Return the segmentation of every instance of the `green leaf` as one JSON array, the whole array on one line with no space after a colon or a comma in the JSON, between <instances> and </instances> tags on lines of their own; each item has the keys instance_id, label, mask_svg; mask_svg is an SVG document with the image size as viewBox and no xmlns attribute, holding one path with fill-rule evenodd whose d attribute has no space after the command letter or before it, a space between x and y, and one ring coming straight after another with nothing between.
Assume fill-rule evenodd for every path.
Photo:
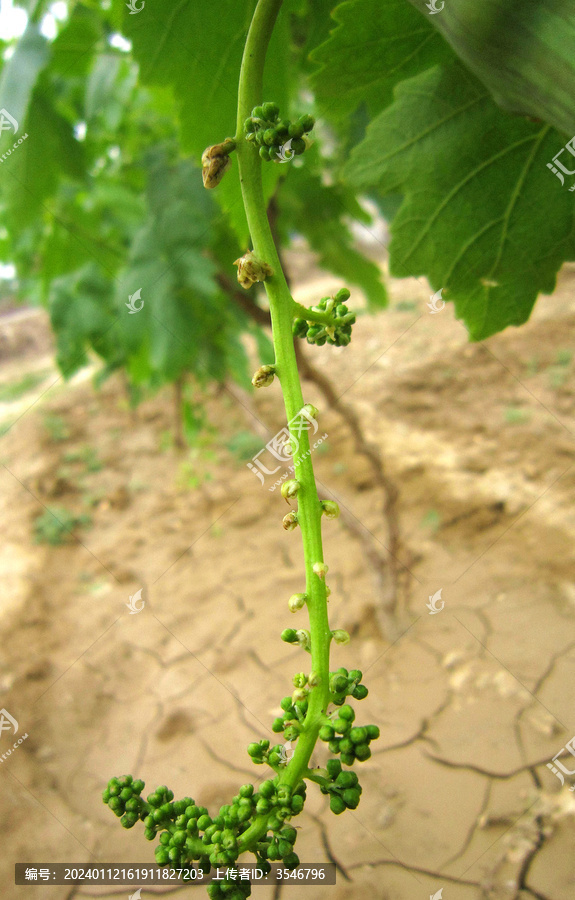
<instances>
[{"instance_id":1,"label":"green leaf","mask_svg":"<svg viewBox=\"0 0 575 900\"><path fill-rule=\"evenodd\" d=\"M445 38L466 66L488 87L497 103L508 111L539 118L570 135L575 131L575 11L572 0L530 0L524 3L513 0L446 0L440 15L431 16L432 24ZM422 14L420 21L430 21L427 0L409 0Z\"/></svg>"},{"instance_id":2,"label":"green leaf","mask_svg":"<svg viewBox=\"0 0 575 900\"><path fill-rule=\"evenodd\" d=\"M398 277L426 275L434 289L444 288L446 300L454 300L457 316L464 319L473 340L483 339L508 326L526 322L539 292L552 293L560 264L574 257L574 207L572 195L555 184L546 164L560 148L564 139L547 126L541 127L501 112L480 84L457 63L445 69L437 67L397 86L395 103L379 115L369 128L366 139L354 150L344 172L350 183L359 188L374 185L385 194L403 193L403 203L393 222L389 270Z\"/></svg>"},{"instance_id":3,"label":"green leaf","mask_svg":"<svg viewBox=\"0 0 575 900\"><path fill-rule=\"evenodd\" d=\"M19 41L13 54L4 67L0 81L0 108L7 110L12 117L18 122L20 135L25 122L32 94L39 74L47 63L49 57L47 41L41 33L37 25L29 23ZM0 133L1 140L0 145L3 153L6 146L11 146L4 133Z\"/></svg>"},{"instance_id":4,"label":"green leaf","mask_svg":"<svg viewBox=\"0 0 575 900\"><path fill-rule=\"evenodd\" d=\"M102 34L102 21L96 10L90 10L78 3L73 9L69 18L51 45L51 59L50 66L51 70L63 76L72 77L85 76L89 71L98 42Z\"/></svg>"},{"instance_id":5,"label":"green leaf","mask_svg":"<svg viewBox=\"0 0 575 900\"><path fill-rule=\"evenodd\" d=\"M39 86L34 94L25 123L25 130L21 137L26 138L1 165L2 171L2 191L5 196L12 229L18 231L36 220L44 211L44 201L55 192L62 176L81 177L84 173L84 154L82 145L76 140L70 122L59 113L52 104L53 97L48 89Z\"/></svg>"},{"instance_id":6,"label":"green leaf","mask_svg":"<svg viewBox=\"0 0 575 900\"><path fill-rule=\"evenodd\" d=\"M312 53L312 59L321 66L311 80L316 94L320 111L332 121L340 123L348 118L358 106L365 103L372 116L383 109L391 102L395 85L452 55L448 47L429 22L403 0L350 0L339 5L333 14L338 26L331 34L328 40Z\"/></svg>"},{"instance_id":7,"label":"green leaf","mask_svg":"<svg viewBox=\"0 0 575 900\"><path fill-rule=\"evenodd\" d=\"M328 186L323 184L321 176L310 171L316 158L311 149L308 154L310 164L292 168L279 194L280 220L285 240L289 231L296 231L307 239L310 246L318 255L318 264L323 268L339 276L349 285L356 285L364 292L369 306L374 310L387 306L387 295L379 267L355 249L353 239L347 224L348 219L363 222L368 229L371 218L358 203L354 193L348 187L341 185Z\"/></svg>"}]
</instances>

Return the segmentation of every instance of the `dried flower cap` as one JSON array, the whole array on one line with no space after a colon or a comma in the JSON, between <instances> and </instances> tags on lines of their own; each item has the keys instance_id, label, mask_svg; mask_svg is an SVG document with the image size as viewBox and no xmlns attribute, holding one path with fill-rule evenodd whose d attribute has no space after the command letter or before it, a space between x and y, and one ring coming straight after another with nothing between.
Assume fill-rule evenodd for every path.
<instances>
[{"instance_id":1,"label":"dried flower cap","mask_svg":"<svg viewBox=\"0 0 575 900\"><path fill-rule=\"evenodd\" d=\"M300 482L294 479L292 479L287 481L282 485L281 490L282 497L289 503L289 500L296 496L300 488Z\"/></svg>"},{"instance_id":2,"label":"dried flower cap","mask_svg":"<svg viewBox=\"0 0 575 900\"><path fill-rule=\"evenodd\" d=\"M236 147L235 141L229 138L223 142L206 148L202 155L202 174L204 186L208 189L215 188L220 182L231 163L229 155Z\"/></svg>"},{"instance_id":3,"label":"dried flower cap","mask_svg":"<svg viewBox=\"0 0 575 900\"><path fill-rule=\"evenodd\" d=\"M238 266L237 280L243 288L247 290L256 282L263 282L267 277L271 277L274 273L272 268L265 262L257 258L251 250L232 263Z\"/></svg>"},{"instance_id":4,"label":"dried flower cap","mask_svg":"<svg viewBox=\"0 0 575 900\"><path fill-rule=\"evenodd\" d=\"M334 641L338 644L345 644L349 643L350 639L350 634L346 631L341 629L337 629L332 632L332 636Z\"/></svg>"},{"instance_id":5,"label":"dried flower cap","mask_svg":"<svg viewBox=\"0 0 575 900\"><path fill-rule=\"evenodd\" d=\"M328 565L323 562L314 563L313 568L314 573L320 578L324 578L328 571Z\"/></svg>"},{"instance_id":6,"label":"dried flower cap","mask_svg":"<svg viewBox=\"0 0 575 900\"><path fill-rule=\"evenodd\" d=\"M285 515L283 519L283 527L286 531L290 531L296 528L298 524L297 514L293 511Z\"/></svg>"},{"instance_id":7,"label":"dried flower cap","mask_svg":"<svg viewBox=\"0 0 575 900\"><path fill-rule=\"evenodd\" d=\"M296 612L303 608L307 600L307 594L303 593L298 593L293 595L289 598L288 605L291 612Z\"/></svg>"},{"instance_id":8,"label":"dried flower cap","mask_svg":"<svg viewBox=\"0 0 575 900\"><path fill-rule=\"evenodd\" d=\"M264 365L259 368L252 377L252 385L257 388L265 387L271 385L274 379L275 373L275 366L271 365Z\"/></svg>"},{"instance_id":9,"label":"dried flower cap","mask_svg":"<svg viewBox=\"0 0 575 900\"><path fill-rule=\"evenodd\" d=\"M340 514L340 510L338 504L333 501L325 500L321 502L322 513L329 519L333 519L338 518Z\"/></svg>"}]
</instances>

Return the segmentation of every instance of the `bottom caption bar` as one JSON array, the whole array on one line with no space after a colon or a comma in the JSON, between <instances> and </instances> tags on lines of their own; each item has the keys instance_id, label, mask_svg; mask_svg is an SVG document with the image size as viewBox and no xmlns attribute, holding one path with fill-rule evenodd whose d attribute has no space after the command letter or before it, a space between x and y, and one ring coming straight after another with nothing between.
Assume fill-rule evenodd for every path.
<instances>
[{"instance_id":1,"label":"bottom caption bar","mask_svg":"<svg viewBox=\"0 0 575 900\"><path fill-rule=\"evenodd\" d=\"M146 864L99 864L95 866L62 863L44 864L15 863L15 885L47 884L60 885L75 884L84 885L137 885L143 889L148 885L183 882L193 884L205 884L221 881L227 878L250 881L253 886L283 883L299 885L336 884L336 864L301 864L295 869L288 870L280 865L271 864L271 872L266 875L256 866L223 867L211 870L206 874L201 869L192 867L177 869Z\"/></svg>"}]
</instances>

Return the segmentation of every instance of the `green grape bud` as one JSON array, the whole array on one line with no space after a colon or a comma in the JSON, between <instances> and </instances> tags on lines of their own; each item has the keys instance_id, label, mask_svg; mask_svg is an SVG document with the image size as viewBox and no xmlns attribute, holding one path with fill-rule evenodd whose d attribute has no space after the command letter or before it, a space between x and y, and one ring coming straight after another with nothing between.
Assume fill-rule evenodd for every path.
<instances>
[{"instance_id":1,"label":"green grape bud","mask_svg":"<svg viewBox=\"0 0 575 900\"><path fill-rule=\"evenodd\" d=\"M284 729L284 736L286 740L290 742L297 739L301 730L295 725L290 725Z\"/></svg>"},{"instance_id":2,"label":"green grape bud","mask_svg":"<svg viewBox=\"0 0 575 900\"><path fill-rule=\"evenodd\" d=\"M296 868L300 863L299 856L294 852L292 852L283 858L283 864L287 869L292 870Z\"/></svg>"},{"instance_id":3,"label":"green grape bud","mask_svg":"<svg viewBox=\"0 0 575 900\"><path fill-rule=\"evenodd\" d=\"M307 594L303 593L298 593L291 596L288 601L288 607L293 614L303 608L307 600Z\"/></svg>"},{"instance_id":4,"label":"green grape bud","mask_svg":"<svg viewBox=\"0 0 575 900\"><path fill-rule=\"evenodd\" d=\"M328 759L326 765L326 769L331 780L338 777L342 770L341 762L337 759Z\"/></svg>"},{"instance_id":5,"label":"green grape bud","mask_svg":"<svg viewBox=\"0 0 575 900\"><path fill-rule=\"evenodd\" d=\"M348 681L346 677L341 674L335 674L330 680L329 688L332 693L341 693L346 689L348 685Z\"/></svg>"},{"instance_id":6,"label":"green grape bud","mask_svg":"<svg viewBox=\"0 0 575 900\"><path fill-rule=\"evenodd\" d=\"M313 116L306 114L308 115L303 115L299 118L299 122L302 126L305 133L310 132L313 128L315 124L315 120Z\"/></svg>"},{"instance_id":7,"label":"green grape bud","mask_svg":"<svg viewBox=\"0 0 575 900\"><path fill-rule=\"evenodd\" d=\"M342 706L339 712L339 717L348 721L349 722L353 722L355 718L355 713L352 707L347 703L346 705Z\"/></svg>"},{"instance_id":8,"label":"green grape bud","mask_svg":"<svg viewBox=\"0 0 575 900\"><path fill-rule=\"evenodd\" d=\"M338 644L346 644L350 642L350 637L348 632L342 629L338 629L331 632L334 641Z\"/></svg>"},{"instance_id":9,"label":"green grape bud","mask_svg":"<svg viewBox=\"0 0 575 900\"><path fill-rule=\"evenodd\" d=\"M355 756L358 760L363 761L368 760L371 756L371 751L367 743L363 743L361 744L357 744L354 749Z\"/></svg>"},{"instance_id":10,"label":"green grape bud","mask_svg":"<svg viewBox=\"0 0 575 900\"><path fill-rule=\"evenodd\" d=\"M279 108L277 104L273 102L264 102L262 106L263 116L267 121L274 121L278 117L279 113Z\"/></svg>"},{"instance_id":11,"label":"green grape bud","mask_svg":"<svg viewBox=\"0 0 575 900\"><path fill-rule=\"evenodd\" d=\"M378 739L380 736L380 730L378 726L374 725L366 725L367 732L367 736L369 741Z\"/></svg>"},{"instance_id":12,"label":"green grape bud","mask_svg":"<svg viewBox=\"0 0 575 900\"><path fill-rule=\"evenodd\" d=\"M347 753L354 754L354 744L352 740L347 736L342 738L339 743L339 747L340 753Z\"/></svg>"},{"instance_id":13,"label":"green grape bud","mask_svg":"<svg viewBox=\"0 0 575 900\"><path fill-rule=\"evenodd\" d=\"M121 817L121 822L122 826L128 829L134 826L138 820L139 816L133 812L127 812Z\"/></svg>"},{"instance_id":14,"label":"green grape bud","mask_svg":"<svg viewBox=\"0 0 575 900\"><path fill-rule=\"evenodd\" d=\"M335 295L334 299L335 299L336 303L344 303L350 299L351 295L350 291L346 288L341 288Z\"/></svg>"},{"instance_id":15,"label":"green grape bud","mask_svg":"<svg viewBox=\"0 0 575 900\"><path fill-rule=\"evenodd\" d=\"M346 808L346 804L341 797L333 793L330 798L330 808L333 813L338 815L344 812Z\"/></svg>"},{"instance_id":16,"label":"green grape bud","mask_svg":"<svg viewBox=\"0 0 575 900\"><path fill-rule=\"evenodd\" d=\"M301 318L295 318L292 327L292 331L294 336L303 337L307 334L308 326L306 320Z\"/></svg>"},{"instance_id":17,"label":"green grape bud","mask_svg":"<svg viewBox=\"0 0 575 900\"><path fill-rule=\"evenodd\" d=\"M343 734L349 729L350 723L344 719L339 717L332 721L332 726L334 730L338 733Z\"/></svg>"},{"instance_id":18,"label":"green grape bud","mask_svg":"<svg viewBox=\"0 0 575 900\"><path fill-rule=\"evenodd\" d=\"M321 505L322 513L329 519L334 519L340 516L340 508L336 502L327 500L322 500Z\"/></svg>"},{"instance_id":19,"label":"green grape bud","mask_svg":"<svg viewBox=\"0 0 575 900\"><path fill-rule=\"evenodd\" d=\"M159 866L167 865L170 858L168 849L164 846L160 846L156 847L155 852L155 857L156 861Z\"/></svg>"},{"instance_id":20,"label":"green grape bud","mask_svg":"<svg viewBox=\"0 0 575 900\"><path fill-rule=\"evenodd\" d=\"M291 149L295 155L301 155L305 152L306 146L306 141L302 138L293 138L291 144Z\"/></svg>"},{"instance_id":21,"label":"green grape bud","mask_svg":"<svg viewBox=\"0 0 575 900\"><path fill-rule=\"evenodd\" d=\"M336 779L336 783L339 788L344 789L355 787L357 785L358 781L357 775L355 773L346 771L341 771L338 775Z\"/></svg>"},{"instance_id":22,"label":"green grape bud","mask_svg":"<svg viewBox=\"0 0 575 900\"><path fill-rule=\"evenodd\" d=\"M266 118L263 107L261 106L256 106L252 111L252 117L256 119L264 119Z\"/></svg>"},{"instance_id":23,"label":"green grape bud","mask_svg":"<svg viewBox=\"0 0 575 900\"><path fill-rule=\"evenodd\" d=\"M335 731L331 726L327 725L323 725L319 731L319 739L325 742L329 742L333 740L335 736Z\"/></svg>"},{"instance_id":24,"label":"green grape bud","mask_svg":"<svg viewBox=\"0 0 575 900\"><path fill-rule=\"evenodd\" d=\"M282 631L281 636L281 640L285 642L292 643L297 643L298 639L296 630L291 628L287 628Z\"/></svg>"},{"instance_id":25,"label":"green grape bud","mask_svg":"<svg viewBox=\"0 0 575 900\"><path fill-rule=\"evenodd\" d=\"M264 130L263 136L263 140L265 145L269 146L273 146L276 137L275 130L271 128Z\"/></svg>"},{"instance_id":26,"label":"green grape bud","mask_svg":"<svg viewBox=\"0 0 575 900\"><path fill-rule=\"evenodd\" d=\"M350 766L354 763L355 759L354 753L341 753L341 760L343 764Z\"/></svg>"},{"instance_id":27,"label":"green grape bud","mask_svg":"<svg viewBox=\"0 0 575 900\"><path fill-rule=\"evenodd\" d=\"M360 795L358 791L353 788L351 788L344 791L342 795L343 802L344 802L347 808L354 809L359 805Z\"/></svg>"},{"instance_id":28,"label":"green grape bud","mask_svg":"<svg viewBox=\"0 0 575 900\"><path fill-rule=\"evenodd\" d=\"M339 739L334 739L330 741L328 745L330 752L335 753L339 753Z\"/></svg>"},{"instance_id":29,"label":"green grape bud","mask_svg":"<svg viewBox=\"0 0 575 900\"><path fill-rule=\"evenodd\" d=\"M303 810L304 804L304 797L296 793L291 799L291 807L292 811L295 815L299 814Z\"/></svg>"},{"instance_id":30,"label":"green grape bud","mask_svg":"<svg viewBox=\"0 0 575 900\"><path fill-rule=\"evenodd\" d=\"M295 687L300 688L304 688L308 681L306 674L302 672L294 675L292 681Z\"/></svg>"},{"instance_id":31,"label":"green grape bud","mask_svg":"<svg viewBox=\"0 0 575 900\"><path fill-rule=\"evenodd\" d=\"M287 502L296 496L301 487L300 482L294 479L290 479L283 484L281 488L281 495Z\"/></svg>"},{"instance_id":32,"label":"green grape bud","mask_svg":"<svg viewBox=\"0 0 575 900\"><path fill-rule=\"evenodd\" d=\"M259 150L259 154L262 160L266 161L270 161L270 154L269 150L267 146L260 146Z\"/></svg>"},{"instance_id":33,"label":"green grape bud","mask_svg":"<svg viewBox=\"0 0 575 900\"><path fill-rule=\"evenodd\" d=\"M289 125L288 133L291 138L300 139L303 137L304 131L303 124L300 122L294 122Z\"/></svg>"},{"instance_id":34,"label":"green grape bud","mask_svg":"<svg viewBox=\"0 0 575 900\"><path fill-rule=\"evenodd\" d=\"M280 853L277 844L271 843L267 849L267 858L272 861L276 861L280 859Z\"/></svg>"},{"instance_id":35,"label":"green grape bud","mask_svg":"<svg viewBox=\"0 0 575 900\"><path fill-rule=\"evenodd\" d=\"M349 735L354 744L361 744L366 742L368 735L367 728L362 726L352 728Z\"/></svg>"},{"instance_id":36,"label":"green grape bud","mask_svg":"<svg viewBox=\"0 0 575 900\"><path fill-rule=\"evenodd\" d=\"M284 119L277 122L275 129L277 134L283 137L287 137L289 134L289 130L290 122Z\"/></svg>"},{"instance_id":37,"label":"green grape bud","mask_svg":"<svg viewBox=\"0 0 575 900\"><path fill-rule=\"evenodd\" d=\"M265 780L261 785L259 791L260 795L266 798L266 799L270 799L274 794L276 789L274 784L272 780Z\"/></svg>"},{"instance_id":38,"label":"green grape bud","mask_svg":"<svg viewBox=\"0 0 575 900\"><path fill-rule=\"evenodd\" d=\"M284 723L283 719L278 717L274 721L272 725L272 731L275 733L280 733L283 731Z\"/></svg>"},{"instance_id":39,"label":"green grape bud","mask_svg":"<svg viewBox=\"0 0 575 900\"><path fill-rule=\"evenodd\" d=\"M250 756L255 759L261 756L262 752L259 744L255 743L250 743L248 746L247 751ZM200 824L201 818L198 824L200 828L205 827Z\"/></svg>"},{"instance_id":40,"label":"green grape bud","mask_svg":"<svg viewBox=\"0 0 575 900\"><path fill-rule=\"evenodd\" d=\"M352 692L354 699L360 700L365 699L368 695L368 689L363 685L357 685Z\"/></svg>"}]
</instances>

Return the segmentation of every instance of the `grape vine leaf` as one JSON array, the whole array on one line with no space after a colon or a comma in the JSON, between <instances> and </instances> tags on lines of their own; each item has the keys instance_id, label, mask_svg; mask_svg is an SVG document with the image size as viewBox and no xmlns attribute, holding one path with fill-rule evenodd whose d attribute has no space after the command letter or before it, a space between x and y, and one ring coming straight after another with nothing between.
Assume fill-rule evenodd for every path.
<instances>
[{"instance_id":1,"label":"grape vine leaf","mask_svg":"<svg viewBox=\"0 0 575 900\"><path fill-rule=\"evenodd\" d=\"M47 63L49 57L48 44L46 39L41 33L37 25L29 23L17 45L13 54L4 66L0 80L0 108L5 108L17 122L20 127L24 125L33 90L39 74ZM3 153L6 145L10 146L7 142L6 136L2 135L3 139L1 145Z\"/></svg>"},{"instance_id":2,"label":"grape vine leaf","mask_svg":"<svg viewBox=\"0 0 575 900\"><path fill-rule=\"evenodd\" d=\"M327 185L322 181L319 161L312 147L308 152L308 164L297 168L293 166L280 190L278 203L281 213L278 221L284 242L289 243L289 237L294 231L306 238L311 249L318 254L318 265L341 277L347 286L355 285L362 290L372 311L386 307L388 299L380 268L356 249L348 224L350 220L364 224L368 231L372 219L359 204L354 192L347 186L340 184Z\"/></svg>"},{"instance_id":3,"label":"grape vine leaf","mask_svg":"<svg viewBox=\"0 0 575 900\"><path fill-rule=\"evenodd\" d=\"M572 0L532 0L521 2L514 0L448 0L440 15L429 17L428 0L409 0L423 15L420 20L429 22L442 34L463 62L489 89L498 105L509 111L538 118L571 135L575 130L575 11Z\"/></svg>"},{"instance_id":4,"label":"grape vine leaf","mask_svg":"<svg viewBox=\"0 0 575 900\"><path fill-rule=\"evenodd\" d=\"M320 66L311 79L320 113L339 125L346 120L360 104L365 103L371 116L379 112L392 101L394 86L400 81L453 56L444 40L424 18L404 0L348 0L337 7L332 14L338 25L327 40L312 52L311 59Z\"/></svg>"},{"instance_id":5,"label":"grape vine leaf","mask_svg":"<svg viewBox=\"0 0 575 900\"><path fill-rule=\"evenodd\" d=\"M560 150L564 139L549 127L503 113L492 100L485 87L458 62L446 67L435 67L401 83L395 91L395 102L372 121L364 141L354 148L343 174L355 188L377 187L380 192L405 195L403 202L393 222L390 250L390 272L401 277L425 275L435 289L444 288L446 300L454 300L457 317L464 319L472 340L481 340L510 325L519 325L528 319L539 292L552 293L559 266L575 256L574 204L572 195L552 176L545 164Z\"/></svg>"}]
</instances>

